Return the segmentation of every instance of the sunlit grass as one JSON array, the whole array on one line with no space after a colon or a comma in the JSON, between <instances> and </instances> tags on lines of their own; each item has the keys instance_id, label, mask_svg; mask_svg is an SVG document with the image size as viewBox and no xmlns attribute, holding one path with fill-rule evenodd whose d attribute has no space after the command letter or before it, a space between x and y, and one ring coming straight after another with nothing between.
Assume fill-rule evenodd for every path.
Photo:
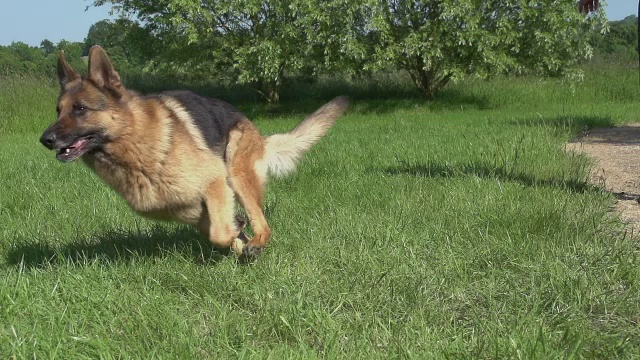
<instances>
[{"instance_id":1,"label":"sunlit grass","mask_svg":"<svg viewBox=\"0 0 640 360\"><path fill-rule=\"evenodd\" d=\"M0 224L0 355L27 358L229 358L571 358L633 358L640 352L638 243L607 213L613 197L586 182L590 160L563 152L565 142L586 127L605 126L638 120L640 92L634 70L590 70L583 82L572 87L554 80L500 79L453 84L434 103L425 103L402 81L367 92L365 87L327 82L300 89L300 98L291 94L278 109L257 104L237 94L220 94L224 99L237 97L240 107L254 118L264 134L285 131L330 97L345 92L354 99L348 113L306 157L296 175L270 183L264 207L274 234L266 253L252 265L239 265L234 258L215 253L204 239L188 227L144 220L130 212L122 200L80 164L61 164L37 142L40 133L55 116L56 83L24 79L0 79Z\"/></svg>"}]
</instances>

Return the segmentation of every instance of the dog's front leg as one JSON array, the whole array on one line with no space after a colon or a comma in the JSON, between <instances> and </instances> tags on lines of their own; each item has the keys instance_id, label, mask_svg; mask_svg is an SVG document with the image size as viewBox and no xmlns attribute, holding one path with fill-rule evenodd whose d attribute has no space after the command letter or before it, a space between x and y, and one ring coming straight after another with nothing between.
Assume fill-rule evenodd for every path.
<instances>
[{"instance_id":1,"label":"dog's front leg","mask_svg":"<svg viewBox=\"0 0 640 360\"><path fill-rule=\"evenodd\" d=\"M238 235L239 231L234 213L234 193L223 177L213 180L209 185L205 194L204 199L205 208L201 216L199 223L199 229L207 236L209 240L215 247L222 248L231 248Z\"/></svg>"}]
</instances>

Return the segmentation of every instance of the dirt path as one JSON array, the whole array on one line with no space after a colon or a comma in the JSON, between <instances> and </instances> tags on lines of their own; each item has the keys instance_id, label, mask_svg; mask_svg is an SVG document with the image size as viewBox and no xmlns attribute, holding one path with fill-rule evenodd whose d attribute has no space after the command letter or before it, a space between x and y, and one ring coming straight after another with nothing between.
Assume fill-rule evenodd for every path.
<instances>
[{"instance_id":1,"label":"dirt path","mask_svg":"<svg viewBox=\"0 0 640 360\"><path fill-rule=\"evenodd\" d=\"M595 184L603 187L607 190L611 191L619 198L614 209L620 213L620 218L631 226L635 234L640 234L640 123L632 123L621 127L593 129L587 132L581 137L573 141L567 145L567 150L582 152L587 154L594 159L595 163L591 175L591 181Z\"/></svg>"}]
</instances>

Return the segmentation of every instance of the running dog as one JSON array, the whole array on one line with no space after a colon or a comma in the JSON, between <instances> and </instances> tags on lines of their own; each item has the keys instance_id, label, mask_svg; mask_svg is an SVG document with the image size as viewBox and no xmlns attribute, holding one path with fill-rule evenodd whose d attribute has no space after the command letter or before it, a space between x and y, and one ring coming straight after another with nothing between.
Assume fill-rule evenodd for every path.
<instances>
[{"instance_id":1,"label":"running dog","mask_svg":"<svg viewBox=\"0 0 640 360\"><path fill-rule=\"evenodd\" d=\"M125 88L105 51L99 45L90 48L87 77L83 76L70 67L61 52L58 63L58 74L61 91L57 103L57 121L46 129L39 140L44 146L57 152L57 159L67 163L79 158L106 183L123 197L132 209L143 216L155 219L176 221L196 226L217 248L232 248L238 255L253 256L260 254L268 242L271 232L262 210L264 189L269 176L281 176L293 172L302 155L321 139L346 109L348 102L345 97L335 98L307 117L292 130L287 133L263 137L245 115L224 101L203 97L188 91L170 91L144 96ZM236 198L245 211L255 235L237 244L242 235L242 225L235 219L234 208Z\"/></svg>"}]
</instances>

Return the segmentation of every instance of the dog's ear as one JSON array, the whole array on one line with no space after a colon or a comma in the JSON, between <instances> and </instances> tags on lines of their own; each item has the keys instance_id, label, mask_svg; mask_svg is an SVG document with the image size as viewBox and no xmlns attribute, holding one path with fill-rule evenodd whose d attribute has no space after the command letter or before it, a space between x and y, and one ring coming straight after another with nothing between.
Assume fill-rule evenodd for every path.
<instances>
[{"instance_id":1,"label":"dog's ear","mask_svg":"<svg viewBox=\"0 0 640 360\"><path fill-rule=\"evenodd\" d=\"M57 71L60 85L63 90L66 86L66 85L80 77L79 73L72 69L65 59L63 50L61 50L59 56L57 67Z\"/></svg>"},{"instance_id":2,"label":"dog's ear","mask_svg":"<svg viewBox=\"0 0 640 360\"><path fill-rule=\"evenodd\" d=\"M88 76L98 87L107 89L118 92L122 91L122 86L119 74L114 69L109 58L103 48L97 45L90 47L88 63L89 71Z\"/></svg>"}]
</instances>

